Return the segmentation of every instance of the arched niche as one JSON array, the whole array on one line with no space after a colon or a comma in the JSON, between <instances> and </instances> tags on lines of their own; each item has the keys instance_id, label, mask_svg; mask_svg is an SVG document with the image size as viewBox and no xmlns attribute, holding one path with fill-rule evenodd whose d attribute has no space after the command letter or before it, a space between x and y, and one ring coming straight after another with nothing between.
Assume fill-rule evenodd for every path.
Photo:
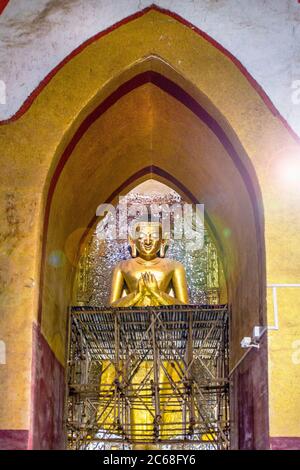
<instances>
[{"instance_id":1,"label":"arched niche","mask_svg":"<svg viewBox=\"0 0 300 470\"><path fill-rule=\"evenodd\" d=\"M87 229L83 231L78 250L78 239L81 235L81 231L71 236L66 246L67 251L73 262L76 272L73 283L72 305L90 305L99 307L108 306L111 285L112 269L117 262L130 257L129 241L121 237L119 213L121 200L126 200L126 204L132 205L141 204L149 210L159 205L166 219L166 230L172 230L167 236L167 257L173 259L174 255L185 267L191 304L228 304L227 288L223 264L223 250L218 237L211 224L208 215L204 212L203 238L194 251L190 252L185 250L186 238L186 233L183 229L182 236L179 240L173 240L174 218L174 204L183 204L196 206L188 192L181 188L177 190L175 182L171 187L167 184L167 179L161 177L158 172L153 178L149 178L127 191L125 186L120 194L120 199L114 204L107 204L103 205L114 215L112 220L108 217L94 217ZM109 231L104 240L99 235L99 230L106 218L108 224L105 229ZM116 225L110 225L109 221L115 221ZM130 210L128 222L132 219ZM193 272L198 274L192 279ZM113 233L116 238L112 239Z\"/></svg>"},{"instance_id":2,"label":"arched niche","mask_svg":"<svg viewBox=\"0 0 300 470\"><path fill-rule=\"evenodd\" d=\"M123 187L133 184L150 175L167 179L170 185L184 190L192 201L204 203L206 212L223 252L223 259L228 286L229 301L232 305L232 363L239 359L241 353L239 342L255 324L262 324L264 320L263 277L262 254L264 249L261 228L263 223L253 188L250 177L242 163L245 153L241 158L229 139L214 119L183 90L162 75L157 75L159 81L142 83L132 89L128 83L124 89L129 91L122 95L102 114L94 113L95 119L89 121L76 145L71 141L73 150L65 164L52 194L44 256L44 268L42 318L42 330L63 363L64 346L65 313L70 302L70 289L73 270L70 253L62 261L62 266L53 266L50 259L54 252L64 252L71 238L75 239L80 230L90 225L99 203L110 201L117 197Z\"/></svg>"},{"instance_id":3,"label":"arched niche","mask_svg":"<svg viewBox=\"0 0 300 470\"><path fill-rule=\"evenodd\" d=\"M242 337L251 334L253 325L266 323L265 293L266 275L264 234L267 234L268 271L274 275L284 271L291 261L292 251L282 260L278 254L277 245L284 235L271 227L285 209L286 220L291 220L297 199L289 200L289 193L274 206L274 195L287 189L271 176L274 167L287 153L292 154L298 147L267 99L236 61L206 37L175 18L156 10L149 11L90 41L53 73L44 88L40 87L31 106L20 119L3 128L3 150L9 159L21 154L22 162L30 161L30 165L21 165L15 177L15 184L23 188L34 186L39 210L35 230L28 236L35 251L28 253L28 265L40 279L38 319L42 334L58 363L63 367L65 361L64 340L66 321L66 310L69 303L73 272L73 266L67 255L60 266L54 266L48 261L54 251L64 252L70 238L89 227L99 201L113 201L124 187L129 187L150 176L164 178L172 185L189 193L192 200L203 202L223 250L230 302L232 306L231 339L231 364L234 368L243 354L239 344ZM266 362L260 366L266 379ZM121 51L120 42L127 45ZM79 238L73 246L79 248Z\"/></svg>"}]
</instances>

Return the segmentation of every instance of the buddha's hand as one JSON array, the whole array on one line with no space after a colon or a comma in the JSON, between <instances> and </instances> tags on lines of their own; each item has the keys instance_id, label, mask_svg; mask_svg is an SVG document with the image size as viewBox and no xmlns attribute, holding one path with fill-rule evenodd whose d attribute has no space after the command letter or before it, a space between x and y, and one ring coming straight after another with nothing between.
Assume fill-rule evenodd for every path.
<instances>
[{"instance_id":1,"label":"buddha's hand","mask_svg":"<svg viewBox=\"0 0 300 470\"><path fill-rule=\"evenodd\" d=\"M157 281L154 275L149 272L144 272L146 273L142 274L142 278L145 286L148 291L149 292L153 294L159 294L159 289Z\"/></svg>"},{"instance_id":2,"label":"buddha's hand","mask_svg":"<svg viewBox=\"0 0 300 470\"><path fill-rule=\"evenodd\" d=\"M144 296L146 293L147 295L147 289L145 285L143 277L141 276L138 282L137 291L138 294Z\"/></svg>"}]
</instances>

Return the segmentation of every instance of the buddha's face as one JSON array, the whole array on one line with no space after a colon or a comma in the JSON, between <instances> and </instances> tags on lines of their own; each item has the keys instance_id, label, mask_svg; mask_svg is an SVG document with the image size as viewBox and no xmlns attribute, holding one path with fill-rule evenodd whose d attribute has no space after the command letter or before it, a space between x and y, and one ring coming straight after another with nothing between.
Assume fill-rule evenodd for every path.
<instances>
[{"instance_id":1,"label":"buddha's face","mask_svg":"<svg viewBox=\"0 0 300 470\"><path fill-rule=\"evenodd\" d=\"M141 258L150 259L155 258L160 248L162 241L161 229L158 224L144 223L140 223L136 228L135 237L135 241L137 250Z\"/></svg>"}]
</instances>

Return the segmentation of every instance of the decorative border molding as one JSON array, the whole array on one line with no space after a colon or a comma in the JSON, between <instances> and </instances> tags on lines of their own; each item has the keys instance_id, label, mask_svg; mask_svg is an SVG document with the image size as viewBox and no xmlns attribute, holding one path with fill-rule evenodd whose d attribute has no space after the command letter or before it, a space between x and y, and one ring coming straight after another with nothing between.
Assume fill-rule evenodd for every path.
<instances>
[{"instance_id":1,"label":"decorative border molding","mask_svg":"<svg viewBox=\"0 0 300 470\"><path fill-rule=\"evenodd\" d=\"M0 15L1 15L8 4L9 2L9 0L0 0Z\"/></svg>"},{"instance_id":2,"label":"decorative border molding","mask_svg":"<svg viewBox=\"0 0 300 470\"><path fill-rule=\"evenodd\" d=\"M300 437L270 437L270 449L273 450L300 450Z\"/></svg>"},{"instance_id":3,"label":"decorative border molding","mask_svg":"<svg viewBox=\"0 0 300 470\"><path fill-rule=\"evenodd\" d=\"M0 450L27 450L28 446L28 442L29 430L0 430Z\"/></svg>"},{"instance_id":4,"label":"decorative border molding","mask_svg":"<svg viewBox=\"0 0 300 470\"><path fill-rule=\"evenodd\" d=\"M296 141L300 144L300 138L275 106L270 98L259 83L255 79L241 62L227 49L209 35L176 13L153 4L125 18L114 24L108 28L96 34L82 43L69 54L55 67L49 72L23 103L15 114L8 119L0 121L0 125L7 124L20 118L30 107L35 99L50 81L59 71L66 64L91 44L120 27L144 15L153 10L170 17L187 27L215 47L230 60L231 60L245 77L258 94L274 116L278 118ZM2 0L2 3L8 3L8 1ZM1 10L1 2L0 7Z\"/></svg>"}]
</instances>

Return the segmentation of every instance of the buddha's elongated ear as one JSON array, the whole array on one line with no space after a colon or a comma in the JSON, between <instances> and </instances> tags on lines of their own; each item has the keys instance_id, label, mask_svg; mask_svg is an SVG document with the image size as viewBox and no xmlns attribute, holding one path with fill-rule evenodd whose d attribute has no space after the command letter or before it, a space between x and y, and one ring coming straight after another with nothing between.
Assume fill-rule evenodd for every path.
<instances>
[{"instance_id":1,"label":"buddha's elongated ear","mask_svg":"<svg viewBox=\"0 0 300 470\"><path fill-rule=\"evenodd\" d=\"M162 258L166 257L165 256L165 245L163 241L162 241L160 246L159 255Z\"/></svg>"},{"instance_id":2,"label":"buddha's elongated ear","mask_svg":"<svg viewBox=\"0 0 300 470\"><path fill-rule=\"evenodd\" d=\"M166 233L164 236L164 238L162 238L159 252L159 256L162 258L166 257L165 256L166 251L168 243L168 237Z\"/></svg>"},{"instance_id":3,"label":"buddha's elongated ear","mask_svg":"<svg viewBox=\"0 0 300 470\"><path fill-rule=\"evenodd\" d=\"M133 238L129 237L129 242L131 250L131 255L134 259L137 255L137 250L135 240L134 242Z\"/></svg>"},{"instance_id":4,"label":"buddha's elongated ear","mask_svg":"<svg viewBox=\"0 0 300 470\"><path fill-rule=\"evenodd\" d=\"M137 253L136 242L137 237L138 223L136 222L131 222L129 226L128 235L128 240L130 245L131 251L131 255L133 258L137 257Z\"/></svg>"}]
</instances>

